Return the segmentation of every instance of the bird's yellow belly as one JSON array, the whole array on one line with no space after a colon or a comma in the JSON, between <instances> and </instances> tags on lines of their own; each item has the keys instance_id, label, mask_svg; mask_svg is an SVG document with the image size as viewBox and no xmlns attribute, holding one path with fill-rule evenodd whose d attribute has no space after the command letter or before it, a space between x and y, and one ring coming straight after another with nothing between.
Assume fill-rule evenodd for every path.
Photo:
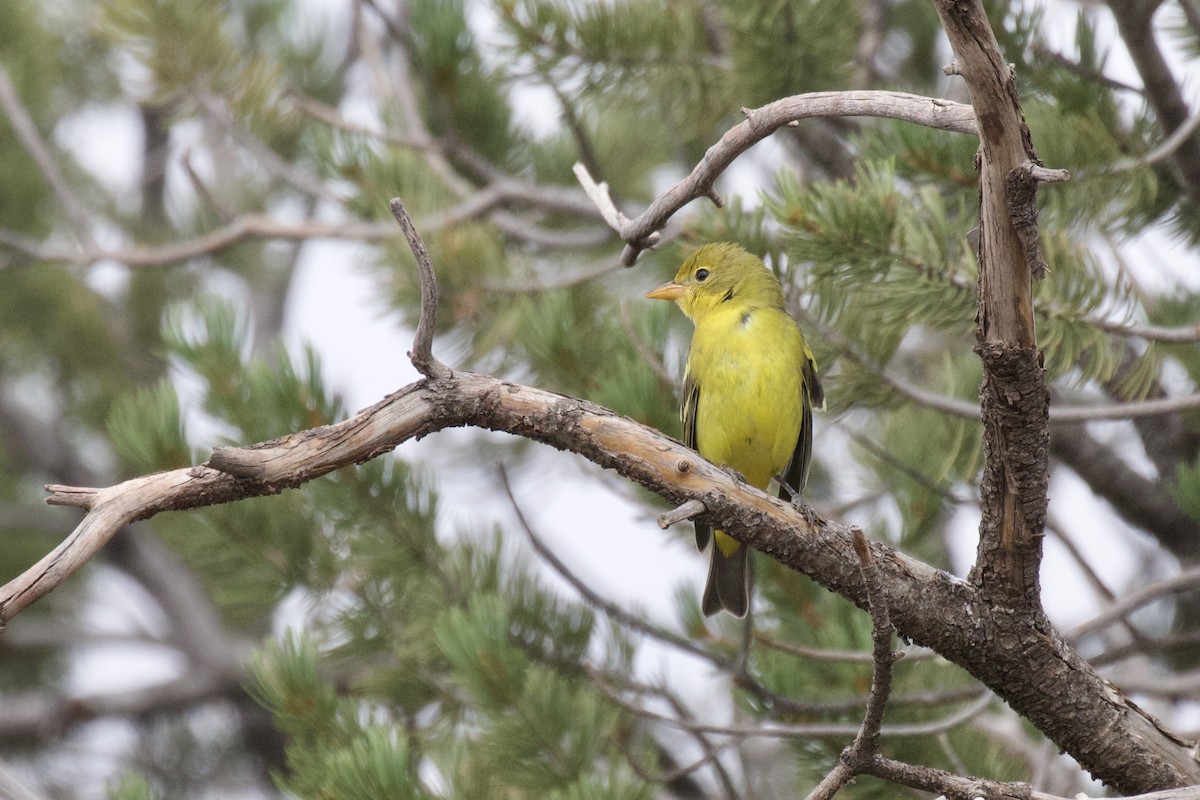
<instances>
[{"instance_id":1,"label":"bird's yellow belly","mask_svg":"<svg viewBox=\"0 0 1200 800\"><path fill-rule=\"evenodd\" d=\"M754 486L766 489L770 480L785 471L797 444L802 420L802 390L799 366L801 359L799 335L790 319L780 313L778 322L772 319L752 320L750 325L735 324L725 327L721 335L697 337L692 346L703 352L705 368L695 376L701 390L696 419L696 449L708 459L738 471Z\"/></svg>"}]
</instances>

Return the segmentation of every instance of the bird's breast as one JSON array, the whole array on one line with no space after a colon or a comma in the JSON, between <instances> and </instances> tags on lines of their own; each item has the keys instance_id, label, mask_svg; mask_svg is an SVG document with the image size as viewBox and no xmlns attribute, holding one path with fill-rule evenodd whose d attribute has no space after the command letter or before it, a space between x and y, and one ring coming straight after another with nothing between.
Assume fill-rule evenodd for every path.
<instances>
[{"instance_id":1,"label":"bird's breast","mask_svg":"<svg viewBox=\"0 0 1200 800\"><path fill-rule=\"evenodd\" d=\"M752 485L765 489L771 478L784 471L797 444L802 417L802 340L793 320L777 309L746 308L717 311L697 324L688 366L700 390L696 421L696 449L708 459L740 471Z\"/></svg>"}]
</instances>

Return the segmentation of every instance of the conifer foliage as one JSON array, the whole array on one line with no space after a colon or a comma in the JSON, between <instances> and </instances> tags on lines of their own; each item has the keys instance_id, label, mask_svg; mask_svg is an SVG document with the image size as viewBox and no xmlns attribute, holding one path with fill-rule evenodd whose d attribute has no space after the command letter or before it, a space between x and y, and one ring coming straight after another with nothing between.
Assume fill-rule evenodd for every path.
<instances>
[{"instance_id":1,"label":"conifer foliage","mask_svg":"<svg viewBox=\"0 0 1200 800\"><path fill-rule=\"evenodd\" d=\"M0 590L0 795L44 797L548 798L562 800L662 798L891 797L911 789L958 797L1101 794L1097 779L1125 793L1200 783L1200 767L1178 760L1194 733L1200 566L1200 149L1184 78L1200 52L1200 19L1192 2L983 3L1041 162L1072 176L1037 192L1040 267L1032 261L1032 316L1049 396L1049 511L1036 546L1043 608L989 592L988 491L1007 429L987 417L991 362L977 336L981 279L979 136L879 116L819 116L783 126L735 161L714 186L720 206L701 198L675 213L630 272L618 266L625 243L605 220L604 197L631 219L680 182L751 110L802 93L892 90L969 104L943 25L944 0L338 0L91 0L81 3L12 1L0 26L0 583L20 577L79 524L79 511L45 506L43 487L105 487L157 472L199 470L217 447L313 440L351 415L337 365L323 362L293 299L329 263L374 295L356 314L409 330L418 324L423 289L416 257L388 211L393 196L409 209L437 275L436 354L450 366L588 401L542 419L529 412L497 437L498 416L433 420L393 451L364 453L319 478L299 471L275 483L242 475L245 499L162 514L123 528L75 574L27 609ZM701 560L667 613L636 608L619 589L658 536L690 554L687 525L660 532L652 516L700 495L719 514L745 498L701 469L665 489L637 472L643 488L589 462L621 468L621 459L544 428L604 408L678 439L678 388L688 326L664 304L641 301L698 243L736 240L776 270L821 367L828 405L818 419L807 510L762 512L751 618L701 617ZM565 490L634 509L648 546L593 565L571 560L572 539L606 536L612 521L526 514ZM1057 706L1041 696L1059 664L1103 676ZM1116 708L1126 749L1089 748L1087 723ZM853 526L874 543L789 558L797 535L828 543ZM390 372L405 356L366 339L352 344ZM387 402L455 389L435 378ZM552 463L532 438L584 453ZM792 514L792 539L776 536L772 514ZM575 165L607 186L585 193Z\"/></svg>"}]
</instances>

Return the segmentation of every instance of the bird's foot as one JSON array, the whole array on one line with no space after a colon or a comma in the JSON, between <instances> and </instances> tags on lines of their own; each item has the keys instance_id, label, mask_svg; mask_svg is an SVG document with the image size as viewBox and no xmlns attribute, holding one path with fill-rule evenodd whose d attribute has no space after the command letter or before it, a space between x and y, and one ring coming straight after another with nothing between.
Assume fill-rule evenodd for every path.
<instances>
[{"instance_id":1,"label":"bird's foot","mask_svg":"<svg viewBox=\"0 0 1200 800\"><path fill-rule=\"evenodd\" d=\"M815 527L820 517L810 504L806 502L800 497L799 493L793 494L790 502L792 507L800 513L805 519L809 528Z\"/></svg>"},{"instance_id":2,"label":"bird's foot","mask_svg":"<svg viewBox=\"0 0 1200 800\"><path fill-rule=\"evenodd\" d=\"M732 467L724 466L721 468L732 477L735 482L742 484L749 483L742 473Z\"/></svg>"}]
</instances>

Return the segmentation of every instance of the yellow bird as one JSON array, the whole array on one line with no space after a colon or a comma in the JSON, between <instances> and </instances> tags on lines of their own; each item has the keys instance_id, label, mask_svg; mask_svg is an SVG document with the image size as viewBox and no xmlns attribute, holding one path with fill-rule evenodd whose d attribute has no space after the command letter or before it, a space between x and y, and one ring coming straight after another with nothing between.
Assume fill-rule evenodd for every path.
<instances>
[{"instance_id":1,"label":"yellow bird","mask_svg":"<svg viewBox=\"0 0 1200 800\"><path fill-rule=\"evenodd\" d=\"M812 449L812 408L825 405L814 357L792 317L787 313L780 283L759 258L733 243L715 243L702 246L685 261L673 280L647 293L646 298L674 301L693 322L695 328L686 369L681 413L685 443L709 460L737 471L752 485L766 491L773 477L780 483L779 497L789 499L805 487ZM706 616L723 609L740 618L749 610L748 549L723 532L697 522L695 528L697 545L702 551L712 538L714 544L701 608Z\"/></svg>"}]
</instances>

